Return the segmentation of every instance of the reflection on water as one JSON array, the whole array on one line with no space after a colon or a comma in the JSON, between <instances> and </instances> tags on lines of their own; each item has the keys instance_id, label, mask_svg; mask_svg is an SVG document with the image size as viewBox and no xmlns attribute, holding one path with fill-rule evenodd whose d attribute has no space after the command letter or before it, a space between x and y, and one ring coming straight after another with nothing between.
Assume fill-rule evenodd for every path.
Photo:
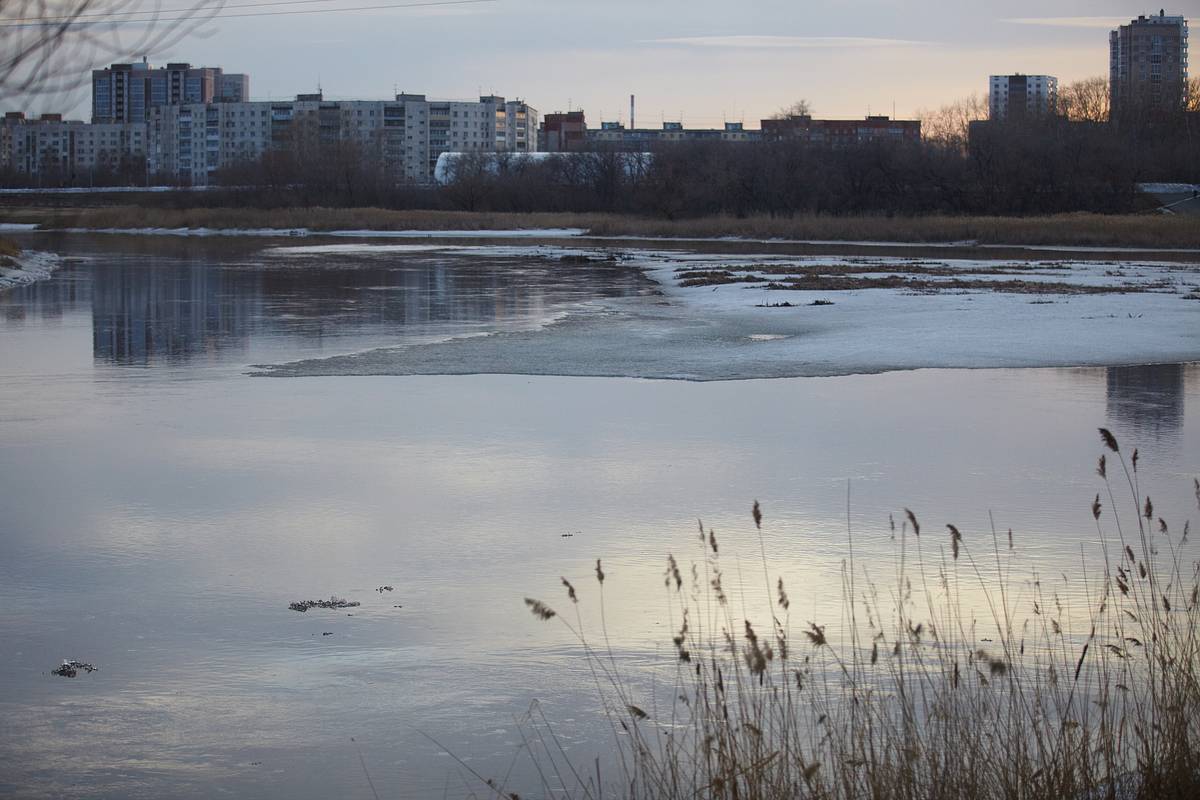
<instances>
[{"instance_id":1,"label":"reflection on water","mask_svg":"<svg viewBox=\"0 0 1200 800\"><path fill-rule=\"evenodd\" d=\"M569 303L648 292L650 283L625 267L605 262L565 264L550 260L415 253L372 255L285 257L257 250L247 253L226 242L165 240L150 248L143 240L135 254L113 249L112 241L92 241L87 263L64 266L57 278L0 296L0 318L17 325L31 316L46 320L89 307L95 361L115 365L147 366L159 363L177 366L199 359L205 362L242 359L254 351L251 340L288 339L313 345L329 338L343 348L379 343L402 344L407 337L458 335L542 324Z\"/></svg>"},{"instance_id":2,"label":"reflection on water","mask_svg":"<svg viewBox=\"0 0 1200 800\"><path fill-rule=\"evenodd\" d=\"M258 379L241 374L250 359L275 360L544 322L573 302L646 291L646 283L618 267L422 254L377 259L278 260L248 244L78 242L90 261L66 266L54 279L0 297L0 760L0 797L367 797L364 762L383 797L467 796L472 790L428 732L485 775L504 774L523 744L511 721L540 698L571 754L601 750L589 675L560 628L532 621L521 600L531 594L553 602L566 576L594 614L593 559L605 558L608 625L614 650L642 664L673 653L663 616L662 563L668 551L688 562L698 516L721 537L723 558L759 558L749 503L762 500L767 557L788 583L796 618L837 622L850 487L856 555L882 576L894 546L886 520L911 507L931 531L952 520L973 546L985 547L991 522L1016 531L1016 559L1049 575L1076 574L1081 551L1095 551L1096 427L1107 424L1130 446L1143 446L1142 479L1175 531L1193 507L1191 476L1200 470L1200 366L1100 370L930 370L837 378L704 383L510 376ZM335 593L364 603L350 614L288 611L288 602ZM46 672L65 657L99 663L100 671L69 682ZM540 785L523 762L514 790ZM754 616L760 590L737 602Z\"/></svg>"},{"instance_id":3,"label":"reflection on water","mask_svg":"<svg viewBox=\"0 0 1200 800\"><path fill-rule=\"evenodd\" d=\"M1135 441L1158 445L1177 441L1183 424L1185 412L1185 379L1189 374L1194 381L1197 374L1196 367L1176 364L1111 367L1107 371L1107 415L1109 419L1131 434Z\"/></svg>"},{"instance_id":4,"label":"reflection on water","mask_svg":"<svg viewBox=\"0 0 1200 800\"><path fill-rule=\"evenodd\" d=\"M16 327L30 318L49 321L61 319L68 310L84 307L90 302L91 281L65 279L61 277L54 280L37 282L9 292L0 292L0 318Z\"/></svg>"},{"instance_id":5,"label":"reflection on water","mask_svg":"<svg viewBox=\"0 0 1200 800\"><path fill-rule=\"evenodd\" d=\"M1182 434L1187 417L1189 397L1194 401L1200 391L1200 363L1182 364L1152 364L1101 368L1087 367L1055 370L1072 386L1072 392L1084 395L1101 392L1104 399L1104 424L1123 441L1135 442L1143 454L1151 454L1166 459L1178 456L1183 440Z\"/></svg>"},{"instance_id":6,"label":"reflection on water","mask_svg":"<svg viewBox=\"0 0 1200 800\"><path fill-rule=\"evenodd\" d=\"M117 364L148 365L156 361L183 362L201 353L230 348L240 352L249 336L253 319L262 313L262 273L204 269L204 265L184 263L146 271L129 268L105 268L95 277L92 294L93 353L96 359Z\"/></svg>"}]
</instances>

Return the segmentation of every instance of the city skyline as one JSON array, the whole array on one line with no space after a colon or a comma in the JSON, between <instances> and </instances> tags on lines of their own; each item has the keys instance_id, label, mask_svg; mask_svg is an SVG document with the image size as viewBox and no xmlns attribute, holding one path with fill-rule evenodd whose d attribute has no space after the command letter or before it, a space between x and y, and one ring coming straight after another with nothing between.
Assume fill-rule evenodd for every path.
<instances>
[{"instance_id":1,"label":"city skyline","mask_svg":"<svg viewBox=\"0 0 1200 800\"><path fill-rule=\"evenodd\" d=\"M989 74L1020 73L1057 75L1063 84L1108 72L1107 32L1139 15L1159 11L1126 3L1016 2L1000 10L979 1L935 11L932 3L897 4L883 0L855 0L835 10L795 10L794 5L768 1L743 9L707 0L682 6L672 2L646 9L621 0L598 7L561 8L538 0L500 0L464 6L215 19L161 53L149 53L151 62L186 61L198 66L224 66L251 74L253 99L283 99L320 87L330 99L383 99L398 91L420 91L441 99L469 98L499 90L528 101L543 113L583 108L591 122L628 120L628 94L637 94L642 124L681 120L690 126L715 127L726 121L754 122L803 97L819 116L834 118L884 112L905 118L971 94L986 95ZM42 97L25 104L30 111L59 111L76 118L87 117L88 93L84 85L72 97ZM1167 7L1167 14L1196 15L1197 2ZM262 47L264 39L287 43L287 47Z\"/></svg>"}]
</instances>

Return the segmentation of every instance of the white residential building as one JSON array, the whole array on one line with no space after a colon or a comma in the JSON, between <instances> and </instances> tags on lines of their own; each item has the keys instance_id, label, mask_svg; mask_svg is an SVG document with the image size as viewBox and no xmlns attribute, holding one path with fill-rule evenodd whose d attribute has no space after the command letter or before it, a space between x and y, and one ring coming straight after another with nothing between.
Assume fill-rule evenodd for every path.
<instances>
[{"instance_id":1,"label":"white residential building","mask_svg":"<svg viewBox=\"0 0 1200 800\"><path fill-rule=\"evenodd\" d=\"M324 142L355 142L360 148L360 157L374 160L397 180L419 183L431 182L439 156L444 152L527 152L536 150L538 113L524 102L484 96L477 102L428 100L424 95L400 94L390 101L327 101L318 93L286 101L192 104L159 107L150 112L150 171L170 175L193 185L207 185L218 170L261 158L270 148L301 148Z\"/></svg>"},{"instance_id":2,"label":"white residential building","mask_svg":"<svg viewBox=\"0 0 1200 800\"><path fill-rule=\"evenodd\" d=\"M1046 75L1024 75L1019 73L1011 75L991 75L989 85L989 116L992 121L1001 121L1050 116L1057 113L1058 99L1058 78Z\"/></svg>"},{"instance_id":3,"label":"white residential building","mask_svg":"<svg viewBox=\"0 0 1200 800\"><path fill-rule=\"evenodd\" d=\"M257 160L270 147L272 127L270 103L247 102L210 104L198 103L158 107L151 112L149 126L148 170L152 173L194 185L207 185L209 176L219 168L243 161Z\"/></svg>"},{"instance_id":4,"label":"white residential building","mask_svg":"<svg viewBox=\"0 0 1200 800\"><path fill-rule=\"evenodd\" d=\"M401 94L388 101L327 101L318 93L284 101L210 102L205 101L166 103L148 107L146 123L102 123L64 122L57 114L30 121L19 113L8 114L0 128L0 168L27 175L55 173L55 180L85 184L91 175L120 170L128 172L136 159L145 174L198 186L210 185L219 170L259 161L268 151L291 149L305 157L320 158L326 145L352 143L358 148L353 155L389 174L396 182L431 183L439 156L446 152L536 152L538 112L523 102L488 95L477 101L430 101L423 95Z\"/></svg>"},{"instance_id":5,"label":"white residential building","mask_svg":"<svg viewBox=\"0 0 1200 800\"><path fill-rule=\"evenodd\" d=\"M46 114L36 119L26 119L22 113L8 113L0 124L0 168L28 176L38 176L58 182L87 184L98 176L106 177L119 172L144 174L148 133L145 123L119 123L93 124L72 120L64 120L58 114Z\"/></svg>"}]
</instances>

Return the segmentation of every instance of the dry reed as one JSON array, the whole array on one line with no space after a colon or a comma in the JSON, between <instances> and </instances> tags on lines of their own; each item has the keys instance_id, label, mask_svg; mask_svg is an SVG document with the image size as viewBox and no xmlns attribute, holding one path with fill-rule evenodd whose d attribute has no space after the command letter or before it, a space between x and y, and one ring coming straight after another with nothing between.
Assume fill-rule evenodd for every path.
<instances>
[{"instance_id":1,"label":"dry reed","mask_svg":"<svg viewBox=\"0 0 1200 800\"><path fill-rule=\"evenodd\" d=\"M205 228L228 229L265 228L327 230L466 230L558 228L581 228L596 236L699 238L733 237L813 241L933 243L961 242L987 244L1171 248L1200 248L1200 228L1192 217L1163 215L1106 215L1085 213L1024 217L926 215L909 217L865 216L720 216L684 219L670 219L614 214L536 213L504 213L366 208L167 208L114 206L91 208L5 210L5 221L42 222L46 227L117 228Z\"/></svg>"},{"instance_id":2,"label":"dry reed","mask_svg":"<svg viewBox=\"0 0 1200 800\"><path fill-rule=\"evenodd\" d=\"M981 798L985 800L1110 800L1200 797L1200 565L1183 564L1188 522L1176 537L1139 487L1137 453L1127 460L1110 431L1101 430L1105 453L1097 467L1108 508L1098 494L1091 508L1105 563L1104 575L1084 580L1086 612L1080 616L1035 578L1032 593L1017 601L1011 582L1011 530L1006 551L994 526L989 537L973 537L947 524L952 559L925 563L917 515L907 509L894 539L900 566L890 591L857 583L852 535L844 573L841 626L804 622L796 643L783 579L769 580L765 547L761 557L772 616L766 625L738 616L722 588L722 567L716 537L700 523L697 557L687 583L673 555L665 571L676 659L674 700L664 708L623 673L604 626L602 645L587 639L577 605L574 620L557 617L577 639L606 709L617 760L610 774L580 775L560 748L552 757L561 785L542 789L566 796L733 800L816 798L853 800ZM979 622L963 607L963 591L978 591L991 617ZM1118 495L1128 490L1136 522L1116 513ZM543 621L556 617L545 602L525 601ZM751 512L756 531L768 525L757 502ZM597 561L602 622L604 576ZM578 601L574 587L564 580L572 606ZM1193 486L1200 506L1200 479Z\"/></svg>"}]
</instances>

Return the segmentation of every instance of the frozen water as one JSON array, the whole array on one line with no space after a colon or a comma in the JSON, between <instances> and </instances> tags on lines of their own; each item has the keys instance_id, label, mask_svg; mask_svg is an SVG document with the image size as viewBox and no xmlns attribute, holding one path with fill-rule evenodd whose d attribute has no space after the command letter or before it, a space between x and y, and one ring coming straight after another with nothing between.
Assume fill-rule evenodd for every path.
<instances>
[{"instance_id":1,"label":"frozen water","mask_svg":"<svg viewBox=\"0 0 1200 800\"><path fill-rule=\"evenodd\" d=\"M661 296L593 300L576 305L561 318L540 328L295 362L265 368L260 374L279 376L449 374L493 373L668 378L704 381L772 377L827 376L939 367L1008 367L1101 366L1200 360L1200 272L1195 264L1161 261L1036 261L944 259L917 262L899 258L720 256L630 249L615 255L659 283ZM767 289L768 282L781 277L763 270L820 265L831 272L848 267L873 270L857 277L886 277L914 266L938 267L952 274L919 275L926 288L874 288L804 291ZM758 280L714 286L681 287L675 271L728 269ZM458 247L453 254L468 257L484 254L549 258L582 254L587 249ZM986 287L936 287L950 280L1067 284L1063 292L996 291ZM383 252L378 245L360 244L337 250L344 255ZM1104 287L1110 292L1076 294L1069 287ZM311 248L279 248L276 252L309 252ZM613 251L594 251L609 258Z\"/></svg>"}]
</instances>

